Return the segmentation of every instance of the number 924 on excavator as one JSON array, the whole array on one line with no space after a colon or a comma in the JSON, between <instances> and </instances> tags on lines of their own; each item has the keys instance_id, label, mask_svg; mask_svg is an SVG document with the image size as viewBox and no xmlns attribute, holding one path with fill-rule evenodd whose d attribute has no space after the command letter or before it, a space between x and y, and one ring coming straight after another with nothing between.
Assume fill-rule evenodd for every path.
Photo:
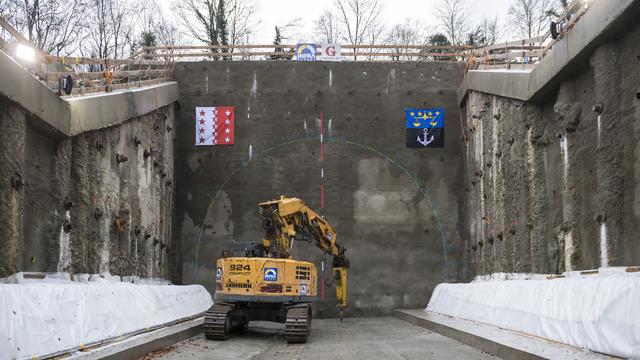
<instances>
[{"instance_id":1,"label":"number 924 on excavator","mask_svg":"<svg viewBox=\"0 0 640 360\"><path fill-rule=\"evenodd\" d=\"M203 330L207 339L224 340L234 333L247 328L250 321L271 321L285 324L285 337L288 343L306 342L309 335L311 320L311 304L317 297L317 269L314 263L292 259L293 241L302 240L314 243L323 252L331 256L339 312L341 321L347 305L346 294L347 271L350 262L345 256L345 248L337 244L337 234L331 225L299 199L282 196L278 199L258 204L258 209L265 234L261 242L249 245L236 245L224 250L221 257L216 264L216 288L214 306L206 313Z\"/></svg>"}]
</instances>

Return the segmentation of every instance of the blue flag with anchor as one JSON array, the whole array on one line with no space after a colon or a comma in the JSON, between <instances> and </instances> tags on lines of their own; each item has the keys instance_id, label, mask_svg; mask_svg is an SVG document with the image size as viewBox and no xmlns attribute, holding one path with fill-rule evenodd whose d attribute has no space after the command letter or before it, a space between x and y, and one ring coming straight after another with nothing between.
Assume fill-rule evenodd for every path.
<instances>
[{"instance_id":1,"label":"blue flag with anchor","mask_svg":"<svg viewBox=\"0 0 640 360\"><path fill-rule=\"evenodd\" d=\"M406 132L406 147L411 148L421 148L444 147L444 122L445 110L441 108L418 109L414 108L405 108Z\"/></svg>"}]
</instances>

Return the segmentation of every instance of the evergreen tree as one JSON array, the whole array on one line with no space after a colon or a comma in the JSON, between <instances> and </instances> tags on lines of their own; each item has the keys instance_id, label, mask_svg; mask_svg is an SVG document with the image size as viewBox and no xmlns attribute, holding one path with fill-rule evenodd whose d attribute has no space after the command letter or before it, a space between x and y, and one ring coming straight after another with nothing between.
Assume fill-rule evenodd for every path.
<instances>
[{"instance_id":1,"label":"evergreen tree","mask_svg":"<svg viewBox=\"0 0 640 360\"><path fill-rule=\"evenodd\" d=\"M228 25L226 17L225 0L219 0L216 14L215 19L218 36L219 44L224 45L228 45Z\"/></svg>"},{"instance_id":2,"label":"evergreen tree","mask_svg":"<svg viewBox=\"0 0 640 360\"><path fill-rule=\"evenodd\" d=\"M157 46L157 43L156 34L151 31L146 31L141 33L141 38L139 42L139 43L141 47L152 47Z\"/></svg>"},{"instance_id":3,"label":"evergreen tree","mask_svg":"<svg viewBox=\"0 0 640 360\"><path fill-rule=\"evenodd\" d=\"M429 38L429 44L434 47L451 46L451 44L446 35L440 33L436 33ZM442 53L449 52L449 49L444 48L442 49L431 49L431 53ZM435 56L433 60L445 61L450 59L447 57Z\"/></svg>"},{"instance_id":4,"label":"evergreen tree","mask_svg":"<svg viewBox=\"0 0 640 360\"><path fill-rule=\"evenodd\" d=\"M275 26L275 36L273 44L275 45L275 47L274 52L279 53L283 52L283 48L278 46L282 44L282 40L283 40L280 28L277 26ZM281 59L284 57L281 55L271 55L271 59L275 60L276 59Z\"/></svg>"}]
</instances>

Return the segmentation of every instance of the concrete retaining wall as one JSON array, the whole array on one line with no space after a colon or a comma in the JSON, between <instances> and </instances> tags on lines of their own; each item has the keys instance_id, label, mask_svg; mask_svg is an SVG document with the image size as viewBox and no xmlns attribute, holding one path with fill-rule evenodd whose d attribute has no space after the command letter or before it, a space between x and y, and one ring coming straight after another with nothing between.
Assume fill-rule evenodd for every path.
<instances>
[{"instance_id":1,"label":"concrete retaining wall","mask_svg":"<svg viewBox=\"0 0 640 360\"><path fill-rule=\"evenodd\" d=\"M78 273L94 273L108 271L114 274L167 277L172 248L171 237L173 198L173 184L167 184L173 177L174 106L169 105L143 116L110 128L88 132L72 137L66 137L6 97L0 96L0 197L0 277L20 271L66 271ZM143 155L143 149L152 149L152 156L145 160ZM118 164L116 154L126 156L128 161ZM115 223L118 216L123 222L120 229ZM140 140L140 145L135 146L134 137ZM151 235L145 240L145 232ZM17 184L18 177L23 184ZM166 174L163 178L160 169Z\"/></svg>"},{"instance_id":2,"label":"concrete retaining wall","mask_svg":"<svg viewBox=\"0 0 640 360\"><path fill-rule=\"evenodd\" d=\"M501 271L559 273L568 270L590 269L608 265L631 265L640 263L640 246L636 237L640 230L640 201L638 185L640 178L640 128L637 123L640 117L640 27L636 24L627 27L584 58L549 95L535 101L525 102L472 91L465 104L466 124L469 140L467 148L465 187L469 194L467 210L470 236L465 245L468 266L464 277Z\"/></svg>"},{"instance_id":3,"label":"concrete retaining wall","mask_svg":"<svg viewBox=\"0 0 640 360\"><path fill-rule=\"evenodd\" d=\"M394 308L422 307L437 282L456 279L463 226L461 213L464 209L462 186L463 158L457 90L464 69L456 63L299 63L287 62L213 62L176 64L174 75L180 86L176 170L178 181L175 238L181 240L182 282L203 284L213 293L215 286L215 262L224 247L232 242L259 242L263 235L255 204L284 195L302 198L334 225L351 261L349 276L349 315L391 314ZM446 147L442 149L406 149L404 107L436 107L446 108ZM195 106L236 106L236 144L229 147L194 147L194 116ZM293 247L296 258L313 260L320 268L321 252L310 244L296 242ZM320 316L336 316L334 287L326 290L326 304L317 307ZM320 160L320 112L325 127L324 160ZM325 203L322 209L320 185L324 181Z\"/></svg>"}]
</instances>

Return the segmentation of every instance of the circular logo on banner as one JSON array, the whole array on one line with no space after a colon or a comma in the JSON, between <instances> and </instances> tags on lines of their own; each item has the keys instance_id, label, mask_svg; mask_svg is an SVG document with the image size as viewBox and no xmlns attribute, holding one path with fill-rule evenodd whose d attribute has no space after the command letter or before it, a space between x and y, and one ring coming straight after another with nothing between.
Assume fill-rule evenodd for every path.
<instances>
[{"instance_id":1,"label":"circular logo on banner","mask_svg":"<svg viewBox=\"0 0 640 360\"><path fill-rule=\"evenodd\" d=\"M316 48L315 44L298 44L296 51L296 59L299 61L315 61L316 59Z\"/></svg>"},{"instance_id":2,"label":"circular logo on banner","mask_svg":"<svg viewBox=\"0 0 640 360\"><path fill-rule=\"evenodd\" d=\"M302 284L300 288L300 294L304 296L306 296L308 292L308 289L306 284Z\"/></svg>"}]
</instances>

